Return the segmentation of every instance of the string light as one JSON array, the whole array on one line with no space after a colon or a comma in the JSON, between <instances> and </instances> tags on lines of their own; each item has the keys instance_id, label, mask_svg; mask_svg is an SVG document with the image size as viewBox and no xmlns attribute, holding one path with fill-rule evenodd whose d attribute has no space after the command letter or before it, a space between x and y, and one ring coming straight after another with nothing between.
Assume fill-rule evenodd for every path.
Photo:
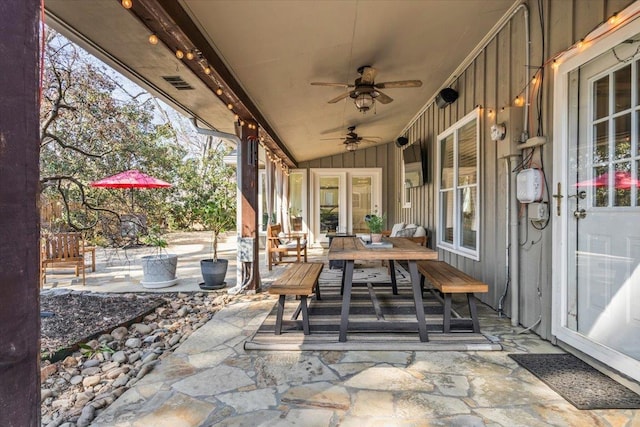
<instances>
[{"instance_id":1,"label":"string light","mask_svg":"<svg viewBox=\"0 0 640 427\"><path fill-rule=\"evenodd\" d=\"M186 53L186 58L189 60L193 60L195 56L193 52L194 51L190 51Z\"/></svg>"},{"instance_id":2,"label":"string light","mask_svg":"<svg viewBox=\"0 0 640 427\"><path fill-rule=\"evenodd\" d=\"M184 56L184 52L182 50L178 49L175 51L175 55L178 59L182 59Z\"/></svg>"},{"instance_id":3,"label":"string light","mask_svg":"<svg viewBox=\"0 0 640 427\"><path fill-rule=\"evenodd\" d=\"M156 34L150 34L148 38L148 42L153 45L157 45L159 41L159 40Z\"/></svg>"},{"instance_id":4,"label":"string light","mask_svg":"<svg viewBox=\"0 0 640 427\"><path fill-rule=\"evenodd\" d=\"M238 121L239 120L239 116L240 115L236 114L234 116L234 121Z\"/></svg>"},{"instance_id":5,"label":"string light","mask_svg":"<svg viewBox=\"0 0 640 427\"><path fill-rule=\"evenodd\" d=\"M580 39L576 44L576 48L578 49L582 49L584 46L584 39Z\"/></svg>"},{"instance_id":6,"label":"string light","mask_svg":"<svg viewBox=\"0 0 640 427\"><path fill-rule=\"evenodd\" d=\"M221 96L223 93L223 89L220 87L219 86L216 90L216 94L219 96Z\"/></svg>"},{"instance_id":7,"label":"string light","mask_svg":"<svg viewBox=\"0 0 640 427\"><path fill-rule=\"evenodd\" d=\"M208 66L207 65L204 69L205 74L210 75L212 71L210 67Z\"/></svg>"},{"instance_id":8,"label":"string light","mask_svg":"<svg viewBox=\"0 0 640 427\"><path fill-rule=\"evenodd\" d=\"M618 16L617 13L615 13L608 19L608 23L612 25L616 24L618 20ZM124 4L124 1L123 2Z\"/></svg>"},{"instance_id":9,"label":"string light","mask_svg":"<svg viewBox=\"0 0 640 427\"><path fill-rule=\"evenodd\" d=\"M552 62L552 66L551 64L552 69L554 69L554 70L558 68L559 64L557 60L555 58Z\"/></svg>"},{"instance_id":10,"label":"string light","mask_svg":"<svg viewBox=\"0 0 640 427\"><path fill-rule=\"evenodd\" d=\"M524 98L518 95L514 100L514 105L520 107L524 105Z\"/></svg>"},{"instance_id":11,"label":"string light","mask_svg":"<svg viewBox=\"0 0 640 427\"><path fill-rule=\"evenodd\" d=\"M122 6L126 9L131 9L133 4L132 5L132 0L122 0L121 2Z\"/></svg>"},{"instance_id":12,"label":"string light","mask_svg":"<svg viewBox=\"0 0 640 427\"><path fill-rule=\"evenodd\" d=\"M531 84L534 84L534 86L537 82L537 77L535 76L533 76L531 80Z\"/></svg>"},{"instance_id":13,"label":"string light","mask_svg":"<svg viewBox=\"0 0 640 427\"><path fill-rule=\"evenodd\" d=\"M490 118L494 117L494 111L491 109L489 109L487 115L488 113L488 117Z\"/></svg>"},{"instance_id":14,"label":"string light","mask_svg":"<svg viewBox=\"0 0 640 427\"><path fill-rule=\"evenodd\" d=\"M227 106L227 107L229 110L233 110L234 107L232 103L228 103Z\"/></svg>"}]
</instances>

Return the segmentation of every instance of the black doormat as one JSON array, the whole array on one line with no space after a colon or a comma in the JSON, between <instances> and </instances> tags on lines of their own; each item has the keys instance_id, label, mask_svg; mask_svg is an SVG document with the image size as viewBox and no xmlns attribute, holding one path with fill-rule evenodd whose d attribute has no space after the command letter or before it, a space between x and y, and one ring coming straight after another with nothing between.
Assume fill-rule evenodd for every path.
<instances>
[{"instance_id":1,"label":"black doormat","mask_svg":"<svg viewBox=\"0 0 640 427\"><path fill-rule=\"evenodd\" d=\"M508 354L511 358L541 380L578 409L586 410L599 409L640 409L640 396L631 390L610 378L571 354Z\"/></svg>"}]
</instances>

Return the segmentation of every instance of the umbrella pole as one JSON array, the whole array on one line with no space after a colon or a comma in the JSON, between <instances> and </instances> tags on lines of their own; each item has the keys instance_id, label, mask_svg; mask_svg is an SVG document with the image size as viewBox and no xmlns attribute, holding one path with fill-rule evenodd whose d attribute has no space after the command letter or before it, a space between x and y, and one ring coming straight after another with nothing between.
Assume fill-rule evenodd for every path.
<instances>
[{"instance_id":1,"label":"umbrella pole","mask_svg":"<svg viewBox=\"0 0 640 427\"><path fill-rule=\"evenodd\" d=\"M132 215L134 212L134 190L132 186L130 189L130 194L132 210Z\"/></svg>"}]
</instances>

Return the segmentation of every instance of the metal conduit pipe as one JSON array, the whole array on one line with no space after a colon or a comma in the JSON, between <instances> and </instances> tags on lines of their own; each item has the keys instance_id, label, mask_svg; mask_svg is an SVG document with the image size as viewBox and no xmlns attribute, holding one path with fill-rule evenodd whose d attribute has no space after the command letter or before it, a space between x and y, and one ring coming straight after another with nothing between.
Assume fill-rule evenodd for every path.
<instances>
[{"instance_id":1,"label":"metal conduit pipe","mask_svg":"<svg viewBox=\"0 0 640 427\"><path fill-rule=\"evenodd\" d=\"M208 135L216 137L235 143L237 147L241 147L241 140L237 135L225 132L223 132L211 129L202 128L197 125L197 119L193 116L192 122L195 129L199 134ZM228 293L234 294L239 292L243 284L243 267L242 269L243 263L240 258L240 252L238 249L237 253L236 266L236 287L228 289ZM240 186L240 180L237 178L237 200L236 202L238 207L242 206L242 192ZM237 231L238 229L238 225L242 223L241 209L236 209L237 239L241 237ZM241 165L237 165L237 171L240 170ZM258 244L258 240L256 239L254 244ZM254 260L254 262L259 262L258 260Z\"/></svg>"},{"instance_id":2,"label":"metal conduit pipe","mask_svg":"<svg viewBox=\"0 0 640 427\"><path fill-rule=\"evenodd\" d=\"M516 196L517 175L512 170L512 160L515 157L510 157L508 170L510 183L508 193L508 204L510 211L510 216L508 220L510 225L510 265L509 269L512 292L511 305L511 322L512 326L519 326L519 301L520 291L519 276L520 252L519 239L518 206ZM530 99L529 95L530 43L529 12L527 5L524 2L514 9L510 17L514 16L520 9L524 9L525 51L525 67L527 74L527 81L525 87L524 117L523 132L524 137L528 138L528 121Z\"/></svg>"}]
</instances>

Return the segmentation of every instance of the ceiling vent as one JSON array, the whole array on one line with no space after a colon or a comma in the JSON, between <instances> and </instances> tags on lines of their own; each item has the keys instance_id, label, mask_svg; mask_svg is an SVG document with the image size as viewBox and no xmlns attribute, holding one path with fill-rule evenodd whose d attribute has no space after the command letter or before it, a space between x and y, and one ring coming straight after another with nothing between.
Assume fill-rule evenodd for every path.
<instances>
[{"instance_id":1,"label":"ceiling vent","mask_svg":"<svg viewBox=\"0 0 640 427\"><path fill-rule=\"evenodd\" d=\"M178 90L192 90L195 89L191 86L179 76L162 76L162 78Z\"/></svg>"}]
</instances>

